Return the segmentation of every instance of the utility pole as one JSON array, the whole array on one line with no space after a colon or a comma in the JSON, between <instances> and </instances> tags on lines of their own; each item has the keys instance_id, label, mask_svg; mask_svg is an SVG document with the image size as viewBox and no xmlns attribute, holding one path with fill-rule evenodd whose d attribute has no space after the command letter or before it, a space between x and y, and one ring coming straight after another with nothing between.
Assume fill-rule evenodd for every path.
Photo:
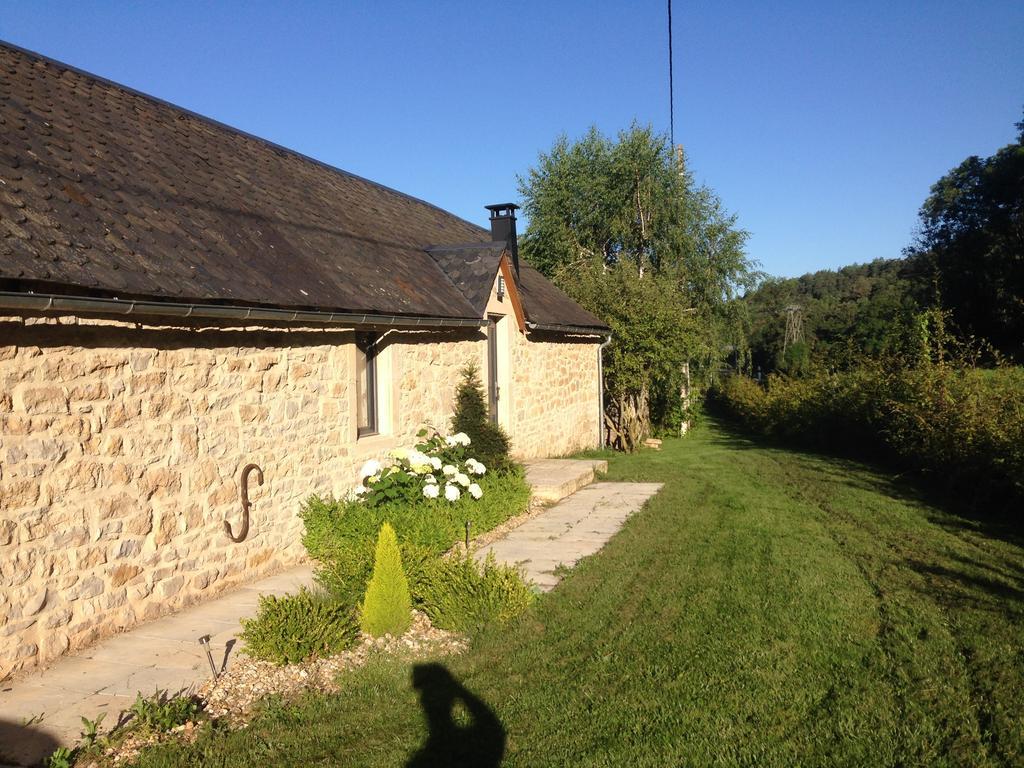
<instances>
[{"instance_id":1,"label":"utility pole","mask_svg":"<svg viewBox=\"0 0 1024 768\"><path fill-rule=\"evenodd\" d=\"M689 411L691 404L691 367L688 357L683 363L681 368L682 378L680 393L681 401L685 411ZM675 158L677 166L677 172L681 181L685 178L685 173L683 144L675 145ZM684 436L689 430L691 424L688 418L684 418L681 422L680 429L680 436ZM689 313L694 310L685 310ZM684 186L682 192L686 192Z\"/></svg>"}]
</instances>

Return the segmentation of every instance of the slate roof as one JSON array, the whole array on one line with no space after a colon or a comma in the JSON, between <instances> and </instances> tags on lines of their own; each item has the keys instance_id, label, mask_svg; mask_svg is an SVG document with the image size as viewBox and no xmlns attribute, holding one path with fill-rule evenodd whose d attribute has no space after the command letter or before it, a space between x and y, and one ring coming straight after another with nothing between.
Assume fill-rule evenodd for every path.
<instances>
[{"instance_id":1,"label":"slate roof","mask_svg":"<svg viewBox=\"0 0 1024 768\"><path fill-rule=\"evenodd\" d=\"M501 256L506 251L506 244L502 242L456 244L429 247L427 251L455 285L481 318L484 314L496 276Z\"/></svg>"},{"instance_id":2,"label":"slate roof","mask_svg":"<svg viewBox=\"0 0 1024 768\"><path fill-rule=\"evenodd\" d=\"M519 291L528 322L552 326L563 326L583 328L594 328L605 332L610 330L606 324L576 303L553 284L538 271L527 263L521 261Z\"/></svg>"},{"instance_id":3,"label":"slate roof","mask_svg":"<svg viewBox=\"0 0 1024 768\"><path fill-rule=\"evenodd\" d=\"M496 260L488 231L437 207L167 103L19 48L0 42L0 288L193 302L446 318L480 318L479 292L490 290L493 270L482 288L470 284ZM584 311L532 273L526 315L572 318ZM445 244L462 244L461 249L424 249Z\"/></svg>"}]
</instances>

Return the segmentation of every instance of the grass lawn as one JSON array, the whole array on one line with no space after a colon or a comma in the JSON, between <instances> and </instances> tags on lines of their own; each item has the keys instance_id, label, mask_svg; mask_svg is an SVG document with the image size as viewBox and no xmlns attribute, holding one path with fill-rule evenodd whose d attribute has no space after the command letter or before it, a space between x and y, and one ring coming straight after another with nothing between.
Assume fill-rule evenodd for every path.
<instances>
[{"instance_id":1,"label":"grass lawn","mask_svg":"<svg viewBox=\"0 0 1024 768\"><path fill-rule=\"evenodd\" d=\"M917 498L885 477L857 464L753 444L711 423L684 440L665 441L664 451L612 458L608 480L663 481L666 487L597 555L584 561L516 625L479 637L468 654L445 662L454 679L477 697L456 706L456 725L468 721L467 710L487 706L499 722L448 739L500 752L503 729L505 766L890 765L1024 765L1024 548L991 536ZM344 693L271 706L249 728L236 732L209 731L193 746L166 745L144 754L141 765L302 765L400 766L446 764L420 753L429 733L409 665L380 660L346 677ZM429 705L445 708L450 694L441 680Z\"/></svg>"}]
</instances>

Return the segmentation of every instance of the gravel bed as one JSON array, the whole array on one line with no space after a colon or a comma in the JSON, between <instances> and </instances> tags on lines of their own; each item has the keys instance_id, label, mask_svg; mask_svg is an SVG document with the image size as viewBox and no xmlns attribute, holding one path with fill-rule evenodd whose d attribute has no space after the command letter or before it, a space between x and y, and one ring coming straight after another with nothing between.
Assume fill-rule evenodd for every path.
<instances>
[{"instance_id":1,"label":"gravel bed","mask_svg":"<svg viewBox=\"0 0 1024 768\"><path fill-rule=\"evenodd\" d=\"M336 655L312 660L298 664L282 666L240 655L229 669L215 681L209 681L199 689L198 694L205 703L205 711L212 718L243 719L258 700L272 694L288 696L311 690L331 693L339 689L337 678L340 673L363 666L372 654L383 654L413 658L460 653L466 648L466 640L460 635L433 627L425 614L414 610L410 630L399 637L385 636L377 639L362 633L355 648Z\"/></svg>"},{"instance_id":2,"label":"gravel bed","mask_svg":"<svg viewBox=\"0 0 1024 768\"><path fill-rule=\"evenodd\" d=\"M203 703L204 714L213 719L225 721L234 727L245 727L255 706L262 699L271 695L294 697L308 691L335 692L339 690L338 678L340 674L364 665L373 655L386 655L412 660L459 654L467 648L467 640L461 635L433 627L426 614L413 610L411 628L398 638L388 635L378 639L361 633L356 646L336 655L291 665L279 666L267 661L257 660L240 653L226 672L198 688L194 693ZM121 764L133 760L145 746L170 739L191 741L198 732L198 724L189 722L164 734L127 733L97 759L85 760L77 764L86 768Z\"/></svg>"}]
</instances>

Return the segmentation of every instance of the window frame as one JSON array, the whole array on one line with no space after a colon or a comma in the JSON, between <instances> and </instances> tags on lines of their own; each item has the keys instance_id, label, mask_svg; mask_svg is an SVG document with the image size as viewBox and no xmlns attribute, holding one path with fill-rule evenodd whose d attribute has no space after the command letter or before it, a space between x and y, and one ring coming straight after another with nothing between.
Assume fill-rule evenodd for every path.
<instances>
[{"instance_id":1,"label":"window frame","mask_svg":"<svg viewBox=\"0 0 1024 768\"><path fill-rule=\"evenodd\" d=\"M356 338L357 355L361 354L365 356L366 371L366 386L364 392L360 392L358 376L356 382L357 396L362 400L365 407L367 426L362 426L357 422L357 439L367 437L379 435L379 420L377 373L377 351L376 346L377 338L371 334L359 334Z\"/></svg>"}]
</instances>

